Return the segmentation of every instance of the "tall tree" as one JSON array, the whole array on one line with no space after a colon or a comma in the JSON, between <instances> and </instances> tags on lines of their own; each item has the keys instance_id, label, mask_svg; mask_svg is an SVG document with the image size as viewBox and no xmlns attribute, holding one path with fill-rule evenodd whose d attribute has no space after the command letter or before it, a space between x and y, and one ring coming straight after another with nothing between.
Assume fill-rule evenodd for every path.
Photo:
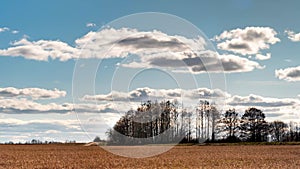
<instances>
[{"instance_id":1,"label":"tall tree","mask_svg":"<svg viewBox=\"0 0 300 169\"><path fill-rule=\"evenodd\" d=\"M250 141L259 142L259 141L263 141L262 137L266 132L267 128L267 124L265 120L265 114L260 110L256 108L252 107L252 108L247 109L241 119L241 132L242 136Z\"/></svg>"},{"instance_id":2,"label":"tall tree","mask_svg":"<svg viewBox=\"0 0 300 169\"><path fill-rule=\"evenodd\" d=\"M222 123L224 127L221 131L223 132L223 131L228 133L227 136L228 139L234 139L236 135L234 134L237 132L239 125L238 127L239 120L238 113L234 110L236 109L230 109L226 111L223 118L222 118L220 122Z\"/></svg>"},{"instance_id":3,"label":"tall tree","mask_svg":"<svg viewBox=\"0 0 300 169\"><path fill-rule=\"evenodd\" d=\"M212 132L212 136L211 134L212 141L215 141L215 128L217 124L217 122L220 118L220 113L217 109L215 105L211 105L210 108L211 121L212 125L211 123L212 129L211 128Z\"/></svg>"},{"instance_id":4,"label":"tall tree","mask_svg":"<svg viewBox=\"0 0 300 169\"><path fill-rule=\"evenodd\" d=\"M208 115L207 110L208 110L209 102L205 100L200 100L199 103L196 108L196 139L201 140L199 139L203 140L205 138L205 134L208 133L205 131L206 125L206 115Z\"/></svg>"}]
</instances>

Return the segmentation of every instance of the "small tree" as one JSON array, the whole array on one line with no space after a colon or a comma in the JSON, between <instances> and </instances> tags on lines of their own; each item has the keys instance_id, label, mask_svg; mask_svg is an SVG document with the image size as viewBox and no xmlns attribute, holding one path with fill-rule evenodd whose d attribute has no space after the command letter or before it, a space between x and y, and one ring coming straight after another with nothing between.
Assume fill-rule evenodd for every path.
<instances>
[{"instance_id":1,"label":"small tree","mask_svg":"<svg viewBox=\"0 0 300 169\"><path fill-rule=\"evenodd\" d=\"M96 136L93 141L94 142L101 142L101 140L99 136Z\"/></svg>"}]
</instances>

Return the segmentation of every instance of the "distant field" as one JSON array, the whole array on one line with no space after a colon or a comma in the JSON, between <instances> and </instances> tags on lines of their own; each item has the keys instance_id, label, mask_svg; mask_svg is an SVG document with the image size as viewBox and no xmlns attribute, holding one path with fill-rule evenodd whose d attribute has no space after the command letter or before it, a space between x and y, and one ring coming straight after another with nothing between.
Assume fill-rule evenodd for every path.
<instances>
[{"instance_id":1,"label":"distant field","mask_svg":"<svg viewBox=\"0 0 300 169\"><path fill-rule=\"evenodd\" d=\"M228 146L177 146L165 153L158 156L142 159L134 159L116 156L96 146L85 147L79 144L75 145L0 145L0 168L74 168L145 168L221 168L225 169L230 168L300 168L300 145L250 145Z\"/></svg>"}]
</instances>

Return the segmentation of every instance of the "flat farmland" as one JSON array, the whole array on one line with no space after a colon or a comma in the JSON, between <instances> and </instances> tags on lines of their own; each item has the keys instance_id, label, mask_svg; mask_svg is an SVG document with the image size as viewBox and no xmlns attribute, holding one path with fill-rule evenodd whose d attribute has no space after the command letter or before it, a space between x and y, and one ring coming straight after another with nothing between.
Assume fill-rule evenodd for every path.
<instances>
[{"instance_id":1,"label":"flat farmland","mask_svg":"<svg viewBox=\"0 0 300 169\"><path fill-rule=\"evenodd\" d=\"M85 168L89 169L94 168L175 168L247 168L300 168L300 145L247 145L225 146L176 146L169 151L153 157L137 159L131 158L121 157L110 153L97 146L86 147L81 144L75 144L71 145L63 144L59 145L0 145L0 168L10 169L11 168L81 168L79 169Z\"/></svg>"}]
</instances>

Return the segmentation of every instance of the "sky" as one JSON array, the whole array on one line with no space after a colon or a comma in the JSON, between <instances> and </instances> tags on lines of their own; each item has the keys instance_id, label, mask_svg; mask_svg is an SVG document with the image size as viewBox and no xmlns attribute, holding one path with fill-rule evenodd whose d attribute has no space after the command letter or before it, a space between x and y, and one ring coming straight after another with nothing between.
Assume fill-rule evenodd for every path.
<instances>
[{"instance_id":1,"label":"sky","mask_svg":"<svg viewBox=\"0 0 300 169\"><path fill-rule=\"evenodd\" d=\"M268 120L299 121L300 103L300 57L300 20L299 1L278 1L264 0L192 1L165 0L161 1L101 1L95 0L81 1L77 0L67 1L46 1L40 2L32 0L25 1L1 1L0 11L0 142L24 142L33 139L61 141L69 140L88 141L98 135L105 139L105 132L122 114L142 101L150 98L160 100L170 98L176 98L192 109L200 99L210 99L221 102L221 110L235 107L240 114L249 107L254 106L264 110Z\"/></svg>"}]
</instances>

